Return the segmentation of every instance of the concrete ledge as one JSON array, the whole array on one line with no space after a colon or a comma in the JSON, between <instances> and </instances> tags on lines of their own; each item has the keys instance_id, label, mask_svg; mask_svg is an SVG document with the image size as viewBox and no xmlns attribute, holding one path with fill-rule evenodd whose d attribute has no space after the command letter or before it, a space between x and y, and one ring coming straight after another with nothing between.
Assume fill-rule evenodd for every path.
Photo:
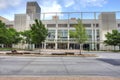
<instances>
[{"instance_id":1,"label":"concrete ledge","mask_svg":"<svg viewBox=\"0 0 120 80\"><path fill-rule=\"evenodd\" d=\"M64 52L68 55L74 55L76 53L72 52Z\"/></svg>"},{"instance_id":2,"label":"concrete ledge","mask_svg":"<svg viewBox=\"0 0 120 80\"><path fill-rule=\"evenodd\" d=\"M57 52L53 53L50 54L54 55L66 55L66 53L62 52Z\"/></svg>"}]
</instances>

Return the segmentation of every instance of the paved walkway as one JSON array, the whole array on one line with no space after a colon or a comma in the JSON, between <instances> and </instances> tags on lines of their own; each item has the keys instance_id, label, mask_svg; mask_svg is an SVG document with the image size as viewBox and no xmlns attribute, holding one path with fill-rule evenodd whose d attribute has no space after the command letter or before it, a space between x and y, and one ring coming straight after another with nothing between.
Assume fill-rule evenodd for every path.
<instances>
[{"instance_id":1,"label":"paved walkway","mask_svg":"<svg viewBox=\"0 0 120 80\"><path fill-rule=\"evenodd\" d=\"M104 77L72 77L68 76L70 77L0 77L0 80L120 80L120 78Z\"/></svg>"}]
</instances>

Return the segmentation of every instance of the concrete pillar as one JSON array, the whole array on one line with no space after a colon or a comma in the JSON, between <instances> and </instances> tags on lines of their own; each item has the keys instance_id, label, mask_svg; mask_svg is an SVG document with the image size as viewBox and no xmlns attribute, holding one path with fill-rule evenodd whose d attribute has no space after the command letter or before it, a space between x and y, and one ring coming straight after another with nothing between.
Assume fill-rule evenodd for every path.
<instances>
[{"instance_id":1,"label":"concrete pillar","mask_svg":"<svg viewBox=\"0 0 120 80\"><path fill-rule=\"evenodd\" d=\"M94 50L94 26L92 26L92 40L91 49Z\"/></svg>"},{"instance_id":2,"label":"concrete pillar","mask_svg":"<svg viewBox=\"0 0 120 80\"><path fill-rule=\"evenodd\" d=\"M94 26L94 50L97 50L96 41L97 41L96 36L96 30Z\"/></svg>"},{"instance_id":3,"label":"concrete pillar","mask_svg":"<svg viewBox=\"0 0 120 80\"><path fill-rule=\"evenodd\" d=\"M56 41L55 46L55 50L56 50L58 45Z\"/></svg>"},{"instance_id":4,"label":"concrete pillar","mask_svg":"<svg viewBox=\"0 0 120 80\"><path fill-rule=\"evenodd\" d=\"M46 49L46 42L44 42L44 49Z\"/></svg>"},{"instance_id":5,"label":"concrete pillar","mask_svg":"<svg viewBox=\"0 0 120 80\"><path fill-rule=\"evenodd\" d=\"M69 51L69 41L67 44L67 48Z\"/></svg>"}]
</instances>

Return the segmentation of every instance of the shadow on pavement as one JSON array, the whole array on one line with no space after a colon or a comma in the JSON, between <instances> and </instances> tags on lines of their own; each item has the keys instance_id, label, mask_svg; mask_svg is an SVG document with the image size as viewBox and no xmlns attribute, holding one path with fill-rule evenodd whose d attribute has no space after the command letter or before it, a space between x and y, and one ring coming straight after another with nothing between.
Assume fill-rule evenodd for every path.
<instances>
[{"instance_id":1,"label":"shadow on pavement","mask_svg":"<svg viewBox=\"0 0 120 80\"><path fill-rule=\"evenodd\" d=\"M105 62L115 66L120 66L120 59L97 59L97 60Z\"/></svg>"}]
</instances>

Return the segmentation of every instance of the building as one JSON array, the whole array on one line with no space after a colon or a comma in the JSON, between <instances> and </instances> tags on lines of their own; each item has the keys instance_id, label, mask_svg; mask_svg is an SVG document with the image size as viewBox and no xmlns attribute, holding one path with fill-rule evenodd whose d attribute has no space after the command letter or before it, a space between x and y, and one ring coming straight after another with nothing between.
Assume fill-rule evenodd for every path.
<instances>
[{"instance_id":1,"label":"building","mask_svg":"<svg viewBox=\"0 0 120 80\"><path fill-rule=\"evenodd\" d=\"M31 20L40 19L41 8L39 6L37 2L27 2L27 4L26 8L27 6L26 10L26 14L28 14L29 15Z\"/></svg>"},{"instance_id":2,"label":"building","mask_svg":"<svg viewBox=\"0 0 120 80\"><path fill-rule=\"evenodd\" d=\"M15 14L14 23L14 27L17 31L21 31L28 30L30 29L29 21L30 23L30 16L26 14Z\"/></svg>"},{"instance_id":3,"label":"building","mask_svg":"<svg viewBox=\"0 0 120 80\"><path fill-rule=\"evenodd\" d=\"M83 45L83 49L90 50L110 50L114 48L111 46L104 46L106 45L102 42L107 38L105 38L105 34L108 32L110 32L115 29L119 30L120 32L120 20L118 17L117 19L117 14L119 14L119 12L72 12L50 13L41 13L41 10L37 2L28 2L27 5L26 14L15 14L14 22L12 24L17 31L21 31L28 30L30 29L30 25L34 23L34 19L41 19L46 28L48 29L48 33L49 33L45 41L45 42L42 43L41 47L44 49L79 49L79 44L74 40L76 39L70 38L69 33L70 30L75 30L74 25L77 24L77 20L79 17L82 21L82 22L86 29L88 36L88 41ZM35 43L35 48L37 48L40 46L36 44Z\"/></svg>"},{"instance_id":4,"label":"building","mask_svg":"<svg viewBox=\"0 0 120 80\"><path fill-rule=\"evenodd\" d=\"M30 25L32 21L32 24L35 19L40 19L41 9L38 4L37 2L27 2L26 10L26 14L15 14L14 20L15 24L14 22L14 27L17 31L21 31L28 30L30 29Z\"/></svg>"},{"instance_id":5,"label":"building","mask_svg":"<svg viewBox=\"0 0 120 80\"><path fill-rule=\"evenodd\" d=\"M106 38L105 39L105 34L107 34L107 32L112 32L112 30L117 29L118 29L117 23L115 23L119 20L116 20L116 13L114 12L103 12L101 13L100 13L98 17L96 17L97 19L93 18L95 19L81 19L83 24L86 28L86 31L88 35L88 41L83 45L83 49L90 50L103 50L114 49L110 46L107 46L107 48L103 42ZM69 33L70 30L74 31L75 30L74 25L77 24L77 19L82 17L75 18L63 19L61 19L57 16L58 17L52 17L52 19L50 20L45 20L41 21L45 24L46 28L48 28L48 32L49 34L44 44L43 48L48 49L79 49L79 44L74 40L76 39L70 38ZM71 12L72 13L64 13L69 15L72 14L76 14ZM78 14L84 14L83 12L81 13L81 12ZM94 15L97 13L94 13L96 12L92 13Z\"/></svg>"},{"instance_id":6,"label":"building","mask_svg":"<svg viewBox=\"0 0 120 80\"><path fill-rule=\"evenodd\" d=\"M7 28L13 28L14 24L14 21L11 21L1 16L0 15L0 20L5 23Z\"/></svg>"}]
</instances>

